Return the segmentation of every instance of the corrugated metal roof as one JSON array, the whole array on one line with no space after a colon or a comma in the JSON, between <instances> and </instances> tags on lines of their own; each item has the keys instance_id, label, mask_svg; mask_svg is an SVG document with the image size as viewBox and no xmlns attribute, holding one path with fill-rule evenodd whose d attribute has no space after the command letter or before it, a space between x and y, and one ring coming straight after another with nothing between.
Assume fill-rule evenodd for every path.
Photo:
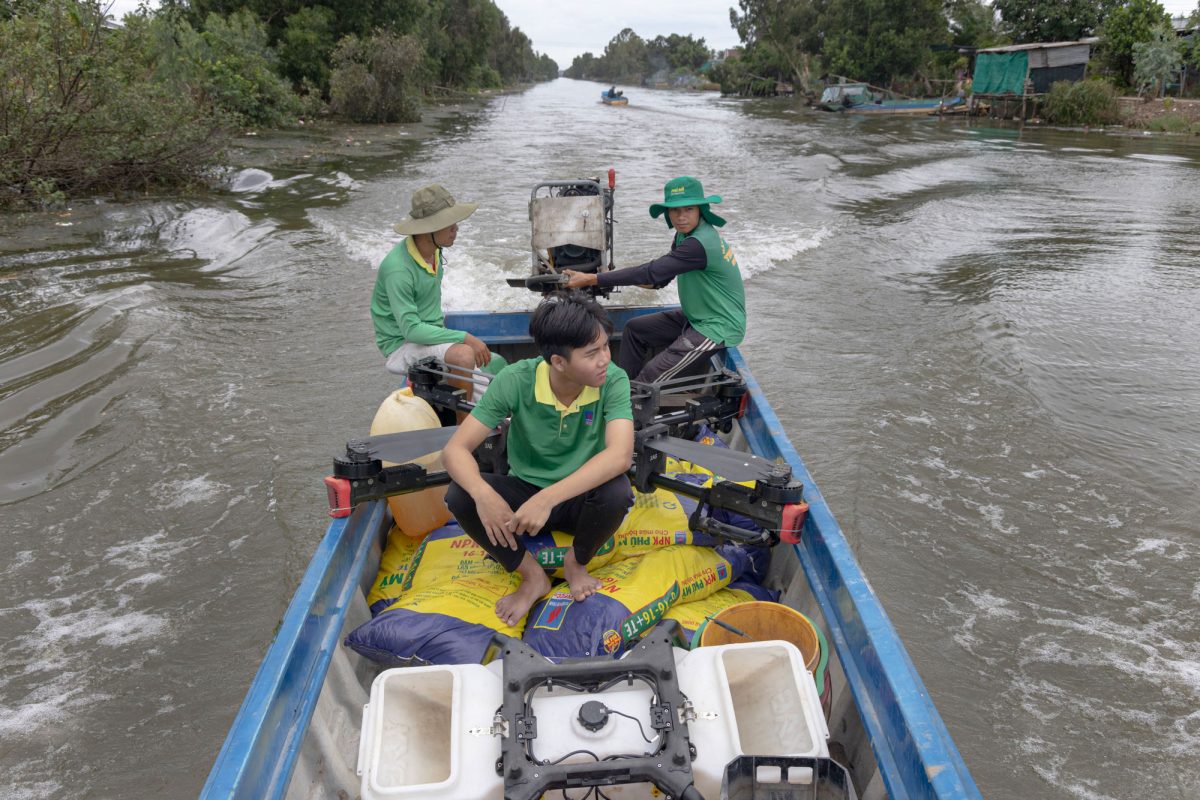
<instances>
[{"instance_id":1,"label":"corrugated metal roof","mask_svg":"<svg viewBox=\"0 0 1200 800\"><path fill-rule=\"evenodd\" d=\"M1077 41L1056 42L1048 43L1037 43L1018 45L1013 45L982 49L978 49L977 53L997 53L1012 52L1026 50L1033 50L1070 47L1081 45L1090 45L1100 42L1100 37L1088 37Z\"/></svg>"}]
</instances>

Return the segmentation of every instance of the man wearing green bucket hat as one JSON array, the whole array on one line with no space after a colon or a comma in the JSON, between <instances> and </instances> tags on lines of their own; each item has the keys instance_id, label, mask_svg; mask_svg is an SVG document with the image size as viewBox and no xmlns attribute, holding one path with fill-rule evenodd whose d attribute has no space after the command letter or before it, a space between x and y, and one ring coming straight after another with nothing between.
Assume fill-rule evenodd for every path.
<instances>
[{"instance_id":1,"label":"man wearing green bucket hat","mask_svg":"<svg viewBox=\"0 0 1200 800\"><path fill-rule=\"evenodd\" d=\"M506 364L503 358L490 352L486 345L471 333L446 328L441 303L441 289L445 262L443 251L455 243L459 224L478 208L474 203L456 203L452 195L442 186L434 184L420 188L412 195L410 216L394 225L394 230L407 237L392 249L380 265L370 307L378 347L387 359L386 366L391 373L404 374L416 362L429 357L469 370L477 367L494 374ZM471 393L470 382L451 379L451 383Z\"/></svg>"},{"instance_id":2,"label":"man wearing green bucket hat","mask_svg":"<svg viewBox=\"0 0 1200 800\"><path fill-rule=\"evenodd\" d=\"M654 219L666 213L666 225L675 231L672 249L667 255L641 265L602 273L585 273L563 270L570 277L567 287L649 285L660 289L677 278L682 311L668 311L633 318L625 326L617 362L632 379L643 382L665 381L682 375L687 369L720 350L742 343L746 326L744 286L734 253L715 229L724 226L725 220L711 210L711 205L723 202L719 195L705 196L700 180L685 175L665 183L663 202L650 205L649 212Z\"/></svg>"}]
</instances>

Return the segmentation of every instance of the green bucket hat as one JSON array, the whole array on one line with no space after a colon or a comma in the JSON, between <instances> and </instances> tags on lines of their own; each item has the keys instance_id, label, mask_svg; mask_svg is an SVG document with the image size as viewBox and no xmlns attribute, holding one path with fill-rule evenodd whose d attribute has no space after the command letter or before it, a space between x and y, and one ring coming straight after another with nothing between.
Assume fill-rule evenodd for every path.
<instances>
[{"instance_id":1,"label":"green bucket hat","mask_svg":"<svg viewBox=\"0 0 1200 800\"><path fill-rule=\"evenodd\" d=\"M478 208L476 203L456 203L452 195L442 186L434 184L419 189L412 195L410 216L392 226L397 233L406 235L432 233L464 220Z\"/></svg>"},{"instance_id":2,"label":"green bucket hat","mask_svg":"<svg viewBox=\"0 0 1200 800\"><path fill-rule=\"evenodd\" d=\"M657 218L669 208L692 206L698 206L703 219L716 228L725 225L725 220L710 210L710 204L719 204L723 199L718 195L705 196L701 182L697 179L689 176L682 176L667 182L664 187L664 198L662 202L653 204L648 208L651 218ZM674 228L668 215L666 215L666 226Z\"/></svg>"}]
</instances>

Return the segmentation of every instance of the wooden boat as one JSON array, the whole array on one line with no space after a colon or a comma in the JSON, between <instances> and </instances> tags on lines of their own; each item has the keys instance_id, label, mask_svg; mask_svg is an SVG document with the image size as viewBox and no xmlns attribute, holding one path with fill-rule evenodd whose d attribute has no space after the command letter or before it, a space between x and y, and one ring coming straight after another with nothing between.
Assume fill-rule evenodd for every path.
<instances>
[{"instance_id":1,"label":"wooden boat","mask_svg":"<svg viewBox=\"0 0 1200 800\"><path fill-rule=\"evenodd\" d=\"M628 98L627 98L622 95L614 96L609 95L607 91L600 93L602 103L613 106L624 106L629 104Z\"/></svg>"},{"instance_id":2,"label":"wooden boat","mask_svg":"<svg viewBox=\"0 0 1200 800\"><path fill-rule=\"evenodd\" d=\"M848 83L827 86L818 101L814 104L818 109L831 112L844 112L866 114L916 115L937 114L964 105L964 97L942 98L901 98L893 97L864 83Z\"/></svg>"},{"instance_id":3,"label":"wooden boat","mask_svg":"<svg viewBox=\"0 0 1200 800\"><path fill-rule=\"evenodd\" d=\"M956 747L834 517L741 353L732 347L716 357L720 366L739 378L738 415L725 436L731 448L756 455L801 484L808 509L797 543L773 546L767 583L782 591L781 602L807 615L825 634L833 649L829 656L828 754L853 784L841 797L970 800L981 797ZM314 554L210 772L202 798L316 798L360 796L359 723L380 668L341 644L348 632L371 618L365 598L375 578L392 520L387 502L378 498L358 503L348 516L333 518ZM528 335L529 311L447 313L446 326L471 331L511 362L537 354ZM590 203L588 219L604 218L610 229L614 179L610 170L607 192L598 180L543 184L575 206ZM628 320L660 307L609 307L616 341ZM775 784L771 798L816 797L814 786ZM611 262L611 240L602 229L591 246L603 268ZM478 775L495 775L497 763L466 765ZM530 289L544 265L535 249ZM539 207L536 187L530 210L536 233ZM432 792L387 795L398 798L448 796ZM561 247L561 239L546 239L534 247ZM584 659L585 663L619 664L608 657ZM474 748L488 730L472 729ZM679 800L697 797L690 789Z\"/></svg>"}]
</instances>

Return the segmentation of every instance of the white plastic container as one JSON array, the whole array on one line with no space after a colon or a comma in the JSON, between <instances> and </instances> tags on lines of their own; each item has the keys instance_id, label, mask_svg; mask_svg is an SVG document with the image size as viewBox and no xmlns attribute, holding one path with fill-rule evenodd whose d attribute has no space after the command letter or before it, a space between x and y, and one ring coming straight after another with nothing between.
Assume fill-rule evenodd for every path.
<instances>
[{"instance_id":1,"label":"white plastic container","mask_svg":"<svg viewBox=\"0 0 1200 800\"><path fill-rule=\"evenodd\" d=\"M490 733L494 715L502 702L501 664L497 661L488 666L468 665L391 669L376 677L364 715L359 757L363 800L502 800L504 784L493 768L500 755L500 739ZM784 640L674 650L680 689L692 704L695 717L687 725L697 756L692 765L695 788L706 798L719 798L725 764L739 755L828 756L827 731L816 688L796 646ZM539 732L531 747L536 758L568 764L593 762L608 756L645 754L657 750L657 734L651 727L649 708L653 692L646 683L625 681L600 694L540 688L530 697ZM598 731L587 730L578 720L580 706L593 699L615 712ZM662 796L649 784L604 787L604 793L615 800L644 800ZM550 800L563 798L558 790L545 793Z\"/></svg>"},{"instance_id":2,"label":"white plastic container","mask_svg":"<svg viewBox=\"0 0 1200 800\"><path fill-rule=\"evenodd\" d=\"M725 765L739 755L764 755L828 757L828 733L815 684L796 645L783 641L770 641L697 648L680 661L678 669L680 688L692 703L696 719L689 723L690 738L698 753L692 765L695 788L705 797L719 797Z\"/></svg>"},{"instance_id":3,"label":"white plastic container","mask_svg":"<svg viewBox=\"0 0 1200 800\"><path fill-rule=\"evenodd\" d=\"M500 739L490 733L494 715L502 701L500 679L480 664L390 669L382 673L374 680L369 702L364 711L358 766L363 800L402 800L436 797L440 800L502 800L504 784L493 768L500 755Z\"/></svg>"}]
</instances>

